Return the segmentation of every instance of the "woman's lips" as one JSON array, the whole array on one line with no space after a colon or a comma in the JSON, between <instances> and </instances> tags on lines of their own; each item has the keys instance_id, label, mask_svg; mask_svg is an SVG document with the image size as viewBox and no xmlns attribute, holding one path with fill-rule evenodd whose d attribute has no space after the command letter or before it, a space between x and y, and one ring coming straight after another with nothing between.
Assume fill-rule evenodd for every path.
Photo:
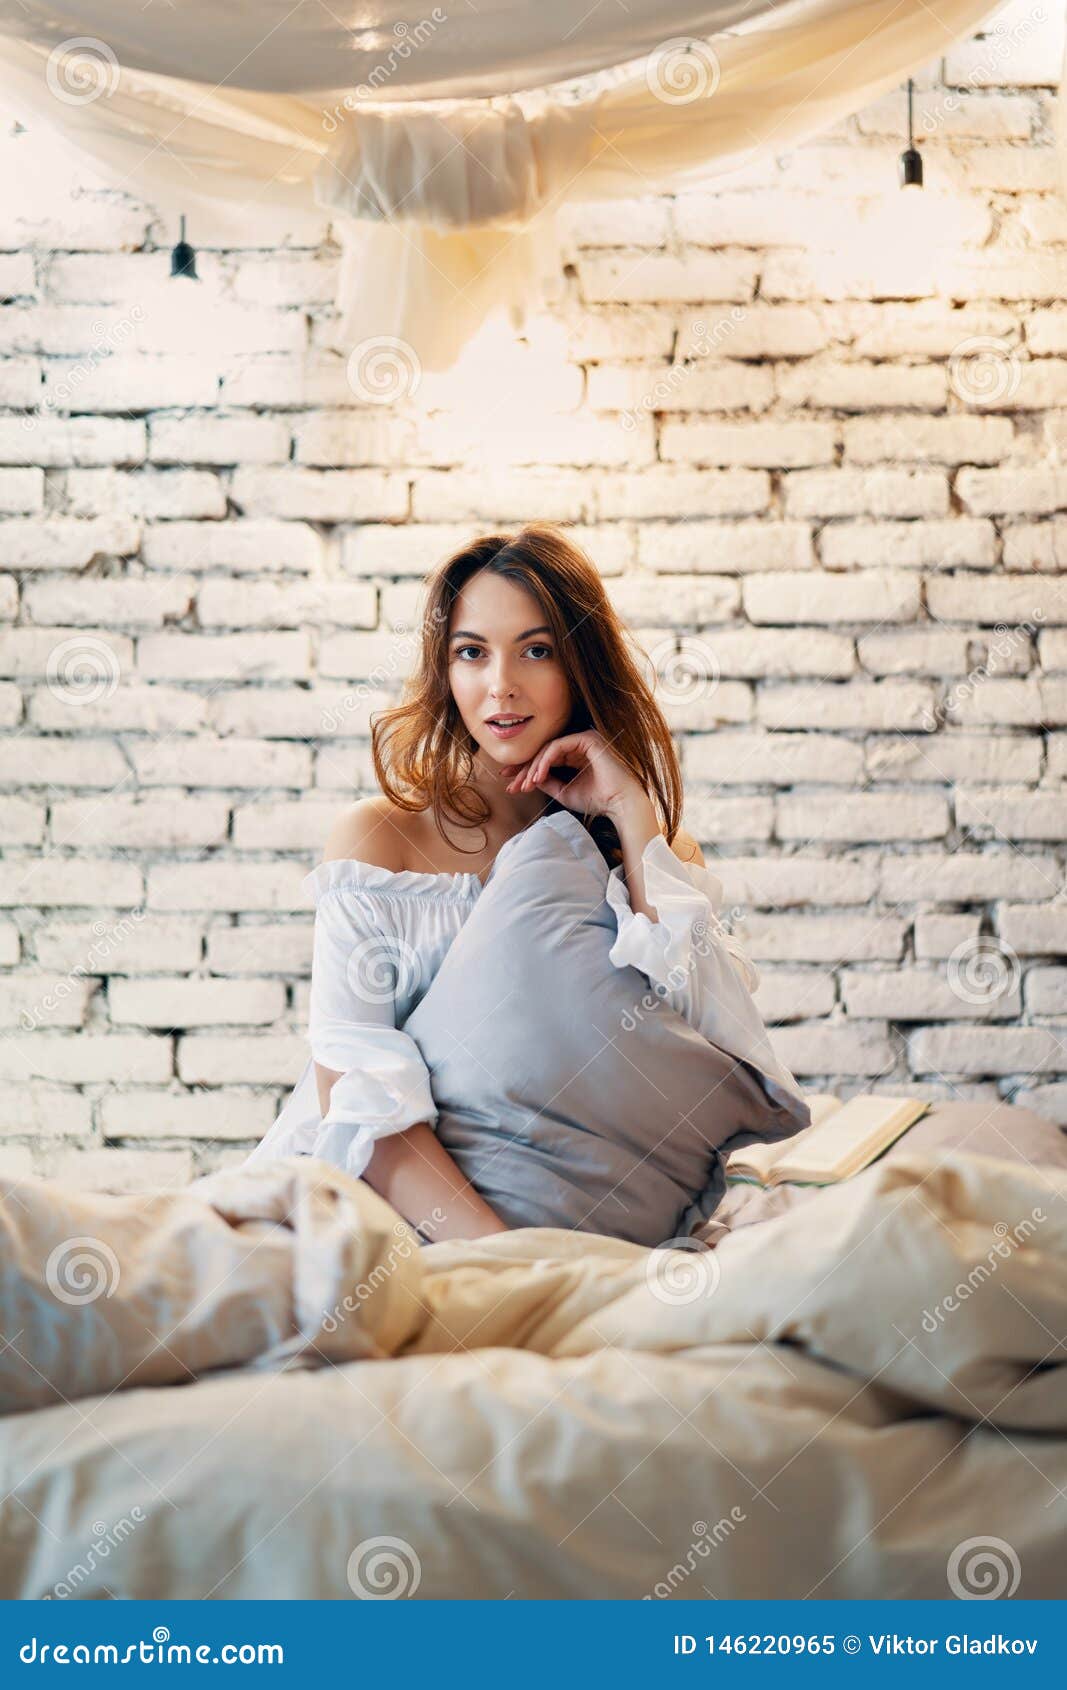
<instances>
[{"instance_id":1,"label":"woman's lips","mask_svg":"<svg viewBox=\"0 0 1067 1690\"><path fill-rule=\"evenodd\" d=\"M521 734L532 721L532 716L508 727L502 727L495 725L491 720L486 724L498 739L511 739Z\"/></svg>"}]
</instances>

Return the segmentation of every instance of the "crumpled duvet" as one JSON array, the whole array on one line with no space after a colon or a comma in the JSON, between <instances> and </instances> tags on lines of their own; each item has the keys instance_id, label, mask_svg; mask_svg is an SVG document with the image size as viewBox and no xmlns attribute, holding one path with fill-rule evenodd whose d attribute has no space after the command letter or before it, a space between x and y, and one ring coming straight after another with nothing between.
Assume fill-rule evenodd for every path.
<instances>
[{"instance_id":1,"label":"crumpled duvet","mask_svg":"<svg viewBox=\"0 0 1067 1690\"><path fill-rule=\"evenodd\" d=\"M309 1157L225 1170L181 1190L115 1197L30 1178L0 1181L0 1273L9 1343L0 1355L0 1412L7 1413L120 1388L186 1382L221 1367L283 1368L501 1346L563 1359L615 1348L696 1362L707 1345L769 1341L798 1346L814 1357L895 1389L915 1404L1006 1427L1067 1431L1067 1354L1056 1345L1067 1325L1067 1174L958 1152L944 1159L905 1155L822 1192L802 1210L723 1237L714 1250L649 1250L610 1238L541 1228L420 1247L412 1228L368 1185Z\"/></svg>"},{"instance_id":2,"label":"crumpled duvet","mask_svg":"<svg viewBox=\"0 0 1067 1690\"><path fill-rule=\"evenodd\" d=\"M305 1157L223 1171L182 1190L111 1198L32 1179L2 1182L0 1254L8 1344L0 1353L0 1594L150 1597L587 1597L946 1597L960 1594L960 1559L997 1558L1008 1595L1062 1597L1067 1429L1067 1172L959 1152L884 1160L781 1217L726 1233L713 1249L649 1250L609 1238L541 1228L426 1246L367 1184ZM366 1556L382 1556L406 1587L371 1591L361 1567Z\"/></svg>"}]
</instances>

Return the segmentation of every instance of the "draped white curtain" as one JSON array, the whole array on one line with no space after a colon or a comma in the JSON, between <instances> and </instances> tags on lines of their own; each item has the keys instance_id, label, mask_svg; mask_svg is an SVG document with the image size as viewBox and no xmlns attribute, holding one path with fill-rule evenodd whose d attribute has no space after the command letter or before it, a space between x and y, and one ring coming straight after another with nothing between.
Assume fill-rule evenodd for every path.
<instances>
[{"instance_id":1,"label":"draped white curtain","mask_svg":"<svg viewBox=\"0 0 1067 1690\"><path fill-rule=\"evenodd\" d=\"M391 336L408 342L425 368L445 368L491 310L506 306L514 320L548 295L560 271L555 214L563 204L668 190L790 147L893 88L1001 9L985 0L857 0L640 0L582 11L569 0L486 0L458 11L391 0L292 5L291 0L191 0L178 7L132 9L126 0L80 0L63 10L31 0L0 0L0 99L28 125L57 127L127 185L169 212L190 211L190 239L223 234L225 206L271 201L329 209L343 250L338 295L345 341Z\"/></svg>"}]
</instances>

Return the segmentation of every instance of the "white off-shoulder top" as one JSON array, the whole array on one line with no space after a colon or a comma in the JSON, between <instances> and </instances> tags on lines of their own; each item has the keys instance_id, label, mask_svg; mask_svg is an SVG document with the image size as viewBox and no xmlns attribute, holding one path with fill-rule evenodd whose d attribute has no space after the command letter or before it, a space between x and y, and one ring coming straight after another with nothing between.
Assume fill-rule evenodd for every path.
<instances>
[{"instance_id":1,"label":"white off-shoulder top","mask_svg":"<svg viewBox=\"0 0 1067 1690\"><path fill-rule=\"evenodd\" d=\"M434 1125L438 1115L421 1050L402 1026L428 988L450 946L484 888L476 874L389 870L354 859L320 862L301 883L316 906L309 1014L310 1058L283 1109L247 1161L299 1154L317 1156L358 1177L370 1162L376 1140L422 1121ZM660 833L646 843L642 863L646 896L659 920L632 910L621 865L609 871L605 894L617 920L618 934L608 954L615 968L634 967L644 973L659 1000L670 1004L711 1043L755 1068L777 1103L803 1099L795 1079L776 1057L753 997L760 975L719 917L723 886L707 868L680 860ZM315 1061L341 1075L333 1085L327 1116L321 1116L314 1071ZM486 885L516 838L500 847Z\"/></svg>"}]
</instances>

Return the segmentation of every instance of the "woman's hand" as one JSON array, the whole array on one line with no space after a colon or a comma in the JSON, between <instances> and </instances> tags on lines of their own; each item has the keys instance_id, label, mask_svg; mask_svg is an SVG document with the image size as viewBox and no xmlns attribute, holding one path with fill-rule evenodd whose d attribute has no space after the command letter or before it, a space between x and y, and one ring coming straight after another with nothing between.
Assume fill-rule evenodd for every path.
<instances>
[{"instance_id":1,"label":"woman's hand","mask_svg":"<svg viewBox=\"0 0 1067 1690\"><path fill-rule=\"evenodd\" d=\"M590 729L550 740L524 764L505 765L501 772L507 778L506 791L515 795L539 788L569 809L588 815L606 815L616 820L626 812L651 803L647 791L633 772L611 749L600 731ZM566 782L554 777L550 773L553 763L576 767L578 772Z\"/></svg>"}]
</instances>

